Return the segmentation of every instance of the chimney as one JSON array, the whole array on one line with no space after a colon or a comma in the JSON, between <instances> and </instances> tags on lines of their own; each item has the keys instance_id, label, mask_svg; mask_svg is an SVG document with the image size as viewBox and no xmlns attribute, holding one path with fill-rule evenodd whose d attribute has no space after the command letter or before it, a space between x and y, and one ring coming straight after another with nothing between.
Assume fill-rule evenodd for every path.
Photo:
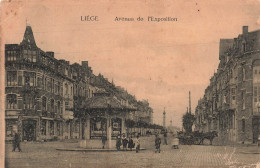
<instances>
[{"instance_id":1,"label":"chimney","mask_svg":"<svg viewBox=\"0 0 260 168\"><path fill-rule=\"evenodd\" d=\"M83 68L88 68L88 61L82 61L82 64Z\"/></svg>"},{"instance_id":2,"label":"chimney","mask_svg":"<svg viewBox=\"0 0 260 168\"><path fill-rule=\"evenodd\" d=\"M248 32L248 26L243 26L243 31L242 29L243 33L243 34L247 34Z\"/></svg>"},{"instance_id":3,"label":"chimney","mask_svg":"<svg viewBox=\"0 0 260 168\"><path fill-rule=\"evenodd\" d=\"M48 54L46 55L48 55L53 58L54 58L54 52L50 51L45 52Z\"/></svg>"}]
</instances>

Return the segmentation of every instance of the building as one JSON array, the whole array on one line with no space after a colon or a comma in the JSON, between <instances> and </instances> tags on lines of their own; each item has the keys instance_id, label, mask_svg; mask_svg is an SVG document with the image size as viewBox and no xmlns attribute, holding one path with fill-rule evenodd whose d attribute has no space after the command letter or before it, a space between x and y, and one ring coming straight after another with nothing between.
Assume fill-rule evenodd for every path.
<instances>
[{"instance_id":1,"label":"building","mask_svg":"<svg viewBox=\"0 0 260 168\"><path fill-rule=\"evenodd\" d=\"M219 65L217 71L210 80L210 84L205 90L204 96L198 102L195 113L196 120L195 125L195 130L203 132L218 131L221 143L231 142L244 143L255 143L260 132L260 78L260 30L248 32L248 26L243 26L242 33L237 38L231 39L221 39L219 49Z\"/></svg>"},{"instance_id":2,"label":"building","mask_svg":"<svg viewBox=\"0 0 260 168\"><path fill-rule=\"evenodd\" d=\"M77 63L70 64L69 61L56 59L54 52L50 51L46 52L41 50L36 44L31 26L26 26L26 28L22 42L19 44L5 44L5 67L6 79L5 84L6 106L5 114L6 128L6 140L11 140L13 135L14 131L18 131L21 135L22 141L38 141L56 139L83 139L90 138L90 129L87 121L91 121L83 115L89 108L87 102L100 93L108 92L117 101L124 107L130 107L126 109L135 109L133 104L138 101L133 96L116 88L113 82L111 83L100 74L96 76L93 72L87 61L82 61L81 65ZM119 127L124 129L124 126Z\"/></svg>"}]
</instances>

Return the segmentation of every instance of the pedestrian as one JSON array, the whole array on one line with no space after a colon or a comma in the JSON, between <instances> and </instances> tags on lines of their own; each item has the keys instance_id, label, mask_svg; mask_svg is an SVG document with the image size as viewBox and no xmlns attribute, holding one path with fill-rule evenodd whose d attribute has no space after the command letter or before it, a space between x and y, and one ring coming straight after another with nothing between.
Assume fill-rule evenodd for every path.
<instances>
[{"instance_id":1,"label":"pedestrian","mask_svg":"<svg viewBox=\"0 0 260 168\"><path fill-rule=\"evenodd\" d=\"M127 147L128 141L124 133L122 137L123 150L127 150Z\"/></svg>"},{"instance_id":2,"label":"pedestrian","mask_svg":"<svg viewBox=\"0 0 260 168\"><path fill-rule=\"evenodd\" d=\"M164 145L168 145L167 140L167 131L165 131L164 134Z\"/></svg>"},{"instance_id":3,"label":"pedestrian","mask_svg":"<svg viewBox=\"0 0 260 168\"><path fill-rule=\"evenodd\" d=\"M118 136L116 142L116 146L117 150L120 150L121 142L121 138L122 137Z\"/></svg>"},{"instance_id":4,"label":"pedestrian","mask_svg":"<svg viewBox=\"0 0 260 168\"><path fill-rule=\"evenodd\" d=\"M155 153L159 152L160 154L160 148L161 140L159 136L157 135L159 134L156 134L155 143L156 150Z\"/></svg>"},{"instance_id":5,"label":"pedestrian","mask_svg":"<svg viewBox=\"0 0 260 168\"><path fill-rule=\"evenodd\" d=\"M137 135L136 142L136 152L137 154L140 150L140 140L139 135Z\"/></svg>"},{"instance_id":6,"label":"pedestrian","mask_svg":"<svg viewBox=\"0 0 260 168\"><path fill-rule=\"evenodd\" d=\"M102 138L102 148L104 149L105 148L105 144L107 140L107 137L103 135Z\"/></svg>"},{"instance_id":7,"label":"pedestrian","mask_svg":"<svg viewBox=\"0 0 260 168\"><path fill-rule=\"evenodd\" d=\"M13 148L12 152L14 152L17 146L19 152L21 152L20 143L20 137L19 133L16 132L14 136L13 143Z\"/></svg>"},{"instance_id":8,"label":"pedestrian","mask_svg":"<svg viewBox=\"0 0 260 168\"><path fill-rule=\"evenodd\" d=\"M133 149L135 145L133 141L132 137L133 136L129 137L128 145L128 149L129 147L132 152L132 147Z\"/></svg>"},{"instance_id":9,"label":"pedestrian","mask_svg":"<svg viewBox=\"0 0 260 168\"><path fill-rule=\"evenodd\" d=\"M172 144L172 148L175 149L179 149L179 146L178 148L179 144L179 140L177 136L173 134Z\"/></svg>"}]
</instances>

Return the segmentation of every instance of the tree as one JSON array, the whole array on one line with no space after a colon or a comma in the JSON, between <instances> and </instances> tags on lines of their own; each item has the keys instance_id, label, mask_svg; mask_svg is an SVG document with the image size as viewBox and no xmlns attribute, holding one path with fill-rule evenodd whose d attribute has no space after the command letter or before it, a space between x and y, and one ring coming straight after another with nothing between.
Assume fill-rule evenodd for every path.
<instances>
[{"instance_id":1,"label":"tree","mask_svg":"<svg viewBox=\"0 0 260 168\"><path fill-rule=\"evenodd\" d=\"M185 115L184 113L182 120L183 124L183 128L184 128L186 133L189 134L192 132L192 127L195 120L195 116L192 114L188 112L187 111Z\"/></svg>"}]
</instances>

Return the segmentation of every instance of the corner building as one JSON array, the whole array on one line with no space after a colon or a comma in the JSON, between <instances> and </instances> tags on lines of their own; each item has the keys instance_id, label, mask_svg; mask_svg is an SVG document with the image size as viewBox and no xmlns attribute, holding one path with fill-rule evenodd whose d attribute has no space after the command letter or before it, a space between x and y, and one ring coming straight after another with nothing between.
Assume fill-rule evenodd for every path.
<instances>
[{"instance_id":1,"label":"corner building","mask_svg":"<svg viewBox=\"0 0 260 168\"><path fill-rule=\"evenodd\" d=\"M19 44L5 44L5 93L6 99L5 110L6 140L12 140L15 130L20 133L22 141L36 141L66 139L77 139L88 140L86 146L90 146L97 138L99 143L101 138L106 132L110 143L106 146L111 148L114 141L115 133L119 134L126 133L125 120L130 117L130 113L143 113L147 109L151 110L149 114L152 115L152 110L149 106L149 102L142 110L137 112L134 106L138 101L123 89L119 89L100 74L96 77L86 61L82 61L81 65L77 63L71 64L65 60L59 60L54 57L54 52L50 51L46 52L42 51L36 44L31 26L26 26L26 28L22 42ZM148 123L152 123L150 115ZM108 126L103 125L107 121ZM107 116L108 110L111 114ZM132 103L127 103L129 99ZM104 120L101 121L102 116Z\"/></svg>"},{"instance_id":2,"label":"corner building","mask_svg":"<svg viewBox=\"0 0 260 168\"><path fill-rule=\"evenodd\" d=\"M248 32L248 26L243 26L242 33L237 38L231 39L220 39L219 56L220 62L217 71L210 80L210 85L205 90L204 96L199 101L195 113L196 120L195 123L195 130L203 132L217 131L219 134L218 141L223 144L231 142L242 143L255 143L260 132L260 51L260 30Z\"/></svg>"}]
</instances>

